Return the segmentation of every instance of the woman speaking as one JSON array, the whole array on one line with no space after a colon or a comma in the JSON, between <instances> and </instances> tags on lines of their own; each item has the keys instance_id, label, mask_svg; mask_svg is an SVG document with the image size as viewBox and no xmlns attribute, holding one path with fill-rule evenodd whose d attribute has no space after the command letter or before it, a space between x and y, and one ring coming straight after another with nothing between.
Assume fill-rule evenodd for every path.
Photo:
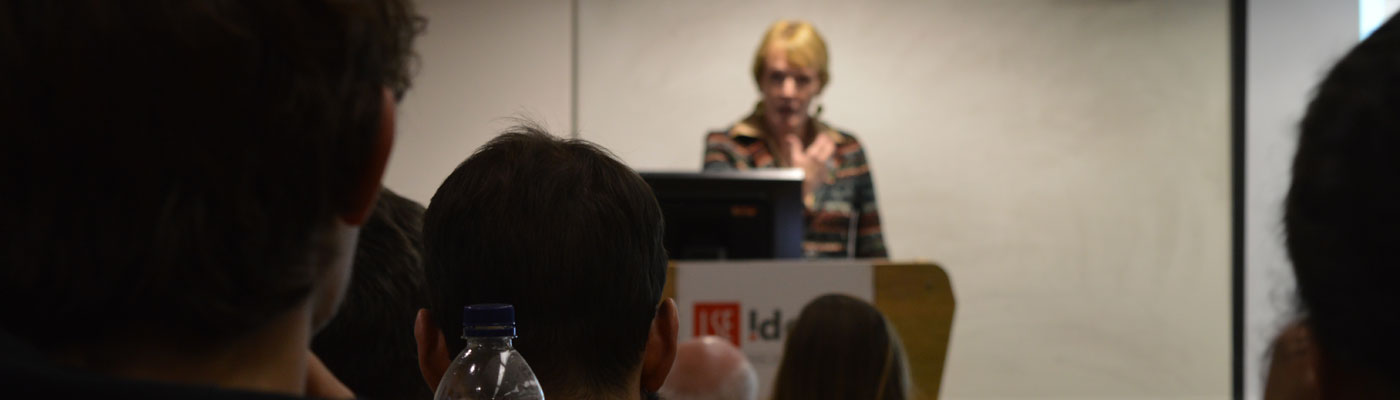
<instances>
[{"instance_id":1,"label":"woman speaking","mask_svg":"<svg viewBox=\"0 0 1400 400\"><path fill-rule=\"evenodd\" d=\"M751 114L725 131L712 132L708 135L704 165L705 171L744 170L759 168L801 168L805 173L803 191L806 208L807 229L803 245L807 257L836 258L887 258L871 173L863 148L853 135L833 128L820 121L821 107L816 105L814 114L812 101L830 81L826 44L812 25L804 21L779 21L770 26L755 54L752 73L762 97Z\"/></svg>"}]
</instances>

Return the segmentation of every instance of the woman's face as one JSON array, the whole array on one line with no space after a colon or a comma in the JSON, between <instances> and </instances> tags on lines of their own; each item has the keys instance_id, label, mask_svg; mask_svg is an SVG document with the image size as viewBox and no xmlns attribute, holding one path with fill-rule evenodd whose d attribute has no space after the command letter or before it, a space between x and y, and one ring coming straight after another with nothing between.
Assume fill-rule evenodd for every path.
<instances>
[{"instance_id":1,"label":"woman's face","mask_svg":"<svg viewBox=\"0 0 1400 400\"><path fill-rule=\"evenodd\" d=\"M759 81L764 100L766 122L770 128L780 134L801 133L797 130L805 127L809 118L808 109L813 98L821 92L821 83L819 79L818 72L815 68L800 67L790 63L785 52L777 48L768 50L765 56L765 69Z\"/></svg>"}]
</instances>

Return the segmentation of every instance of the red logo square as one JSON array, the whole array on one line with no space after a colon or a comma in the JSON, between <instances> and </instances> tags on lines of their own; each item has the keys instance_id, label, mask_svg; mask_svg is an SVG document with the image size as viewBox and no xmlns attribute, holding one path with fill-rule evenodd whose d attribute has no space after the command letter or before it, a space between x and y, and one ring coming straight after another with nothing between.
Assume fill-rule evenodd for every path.
<instances>
[{"instance_id":1,"label":"red logo square","mask_svg":"<svg viewBox=\"0 0 1400 400\"><path fill-rule=\"evenodd\" d=\"M727 339L737 347L741 346L740 325L740 303L694 303L693 334L696 337L710 335Z\"/></svg>"}]
</instances>

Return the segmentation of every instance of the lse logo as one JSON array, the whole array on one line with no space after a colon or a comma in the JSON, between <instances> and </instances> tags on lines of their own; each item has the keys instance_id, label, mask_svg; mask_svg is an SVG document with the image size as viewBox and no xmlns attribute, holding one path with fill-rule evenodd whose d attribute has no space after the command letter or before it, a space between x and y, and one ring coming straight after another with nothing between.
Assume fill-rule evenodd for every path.
<instances>
[{"instance_id":1,"label":"lse logo","mask_svg":"<svg viewBox=\"0 0 1400 400\"><path fill-rule=\"evenodd\" d=\"M695 303L693 316L694 336L712 335L727 339L737 347L741 346L740 323L740 303Z\"/></svg>"},{"instance_id":2,"label":"lse logo","mask_svg":"<svg viewBox=\"0 0 1400 400\"><path fill-rule=\"evenodd\" d=\"M744 340L741 334L741 307L739 303L732 302L726 303L702 303L696 302L694 306L693 335L697 337L707 335L716 336L727 339L737 347L741 347ZM748 341L780 341L784 329L781 310L773 310L771 318L760 319L757 310L751 310L748 314Z\"/></svg>"}]
</instances>

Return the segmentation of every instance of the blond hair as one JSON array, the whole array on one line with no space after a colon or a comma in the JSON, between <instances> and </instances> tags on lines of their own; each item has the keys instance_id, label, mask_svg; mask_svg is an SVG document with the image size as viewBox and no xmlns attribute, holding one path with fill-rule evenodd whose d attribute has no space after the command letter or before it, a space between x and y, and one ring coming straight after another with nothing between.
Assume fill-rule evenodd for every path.
<instances>
[{"instance_id":1,"label":"blond hair","mask_svg":"<svg viewBox=\"0 0 1400 400\"><path fill-rule=\"evenodd\" d=\"M766 67L765 56L770 49L776 48L784 51L788 59L792 64L804 68L813 68L817 70L820 82L823 87L829 83L828 58L826 43L813 25L806 21L798 20L781 20L772 24L768 29L756 52L753 64L753 75L756 84L760 84Z\"/></svg>"}]
</instances>

